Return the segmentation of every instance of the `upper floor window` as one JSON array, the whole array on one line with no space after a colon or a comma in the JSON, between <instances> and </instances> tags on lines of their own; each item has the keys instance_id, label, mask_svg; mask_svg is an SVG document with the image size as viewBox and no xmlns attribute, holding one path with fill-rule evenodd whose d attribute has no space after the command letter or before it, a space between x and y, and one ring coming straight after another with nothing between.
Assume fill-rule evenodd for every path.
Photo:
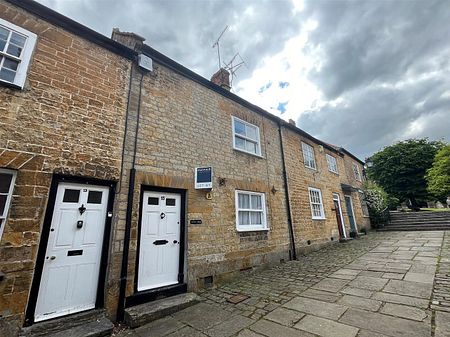
<instances>
[{"instance_id":1,"label":"upper floor window","mask_svg":"<svg viewBox=\"0 0 450 337\"><path fill-rule=\"evenodd\" d=\"M11 202L14 185L16 175L15 171L0 169L0 239L1 239L9 208Z\"/></svg>"},{"instance_id":2,"label":"upper floor window","mask_svg":"<svg viewBox=\"0 0 450 337\"><path fill-rule=\"evenodd\" d=\"M245 231L264 230L268 229L266 215L265 195L264 193L236 190L236 225L238 231Z\"/></svg>"},{"instance_id":3,"label":"upper floor window","mask_svg":"<svg viewBox=\"0 0 450 337\"><path fill-rule=\"evenodd\" d=\"M308 187L311 210L312 214L312 219L325 219L325 216L323 204L322 197L320 189L319 189Z\"/></svg>"},{"instance_id":4,"label":"upper floor window","mask_svg":"<svg viewBox=\"0 0 450 337\"><path fill-rule=\"evenodd\" d=\"M256 155L261 156L260 135L259 128L256 126L235 117L232 117L233 131L233 147L238 150L241 151Z\"/></svg>"},{"instance_id":5,"label":"upper floor window","mask_svg":"<svg viewBox=\"0 0 450 337\"><path fill-rule=\"evenodd\" d=\"M302 148L304 163L305 166L312 169L316 169L316 164L315 160L314 151L313 147L307 144L302 142L302 144L301 142Z\"/></svg>"},{"instance_id":6,"label":"upper floor window","mask_svg":"<svg viewBox=\"0 0 450 337\"><path fill-rule=\"evenodd\" d=\"M326 158L329 171L330 171L334 173L338 174L338 170L336 158L328 154L326 154Z\"/></svg>"},{"instance_id":7,"label":"upper floor window","mask_svg":"<svg viewBox=\"0 0 450 337\"><path fill-rule=\"evenodd\" d=\"M357 181L362 181L361 175L360 173L359 166L355 163L353 163L353 168L354 176Z\"/></svg>"},{"instance_id":8,"label":"upper floor window","mask_svg":"<svg viewBox=\"0 0 450 337\"><path fill-rule=\"evenodd\" d=\"M27 71L36 40L36 35L7 21L0 19L0 82L6 82L14 85L23 88L25 81Z\"/></svg>"}]
</instances>

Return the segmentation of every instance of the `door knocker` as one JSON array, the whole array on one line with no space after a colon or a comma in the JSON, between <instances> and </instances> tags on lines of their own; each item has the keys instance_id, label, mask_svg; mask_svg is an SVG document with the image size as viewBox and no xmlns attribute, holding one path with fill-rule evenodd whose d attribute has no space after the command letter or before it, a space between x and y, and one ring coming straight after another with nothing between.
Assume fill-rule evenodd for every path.
<instances>
[{"instance_id":1,"label":"door knocker","mask_svg":"<svg viewBox=\"0 0 450 337\"><path fill-rule=\"evenodd\" d=\"M163 219L164 219L166 215L164 215L166 214L162 212L160 215L160 218Z\"/></svg>"},{"instance_id":2,"label":"door knocker","mask_svg":"<svg viewBox=\"0 0 450 337\"><path fill-rule=\"evenodd\" d=\"M86 206L85 208L83 203L81 206L81 207L78 208L78 209L80 213L81 216L86 210Z\"/></svg>"}]
</instances>

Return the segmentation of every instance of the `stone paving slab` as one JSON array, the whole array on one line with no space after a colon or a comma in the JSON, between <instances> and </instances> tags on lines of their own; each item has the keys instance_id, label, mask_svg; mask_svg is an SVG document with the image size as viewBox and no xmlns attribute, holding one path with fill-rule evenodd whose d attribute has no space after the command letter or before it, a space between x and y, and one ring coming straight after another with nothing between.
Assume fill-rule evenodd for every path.
<instances>
[{"instance_id":1,"label":"stone paving slab","mask_svg":"<svg viewBox=\"0 0 450 337\"><path fill-rule=\"evenodd\" d=\"M352 295L365 298L370 298L374 293L375 292L370 290L357 288L350 287L346 287L340 291L340 293L350 295Z\"/></svg>"},{"instance_id":2,"label":"stone paving slab","mask_svg":"<svg viewBox=\"0 0 450 337\"><path fill-rule=\"evenodd\" d=\"M251 330L262 335L270 337L314 337L314 335L310 333L304 331L286 327L273 322L263 319L260 320L250 327Z\"/></svg>"},{"instance_id":3,"label":"stone paving slab","mask_svg":"<svg viewBox=\"0 0 450 337\"><path fill-rule=\"evenodd\" d=\"M283 308L278 308L268 314L264 317L265 319L270 320L285 326L291 327L296 323L302 318L306 315L305 314L300 312Z\"/></svg>"},{"instance_id":4,"label":"stone paving slab","mask_svg":"<svg viewBox=\"0 0 450 337\"><path fill-rule=\"evenodd\" d=\"M284 305L284 307L305 313L327 318L333 319L337 319L349 308L345 306L333 303L325 302L307 298L300 297L296 297L289 302Z\"/></svg>"},{"instance_id":5,"label":"stone paving slab","mask_svg":"<svg viewBox=\"0 0 450 337\"><path fill-rule=\"evenodd\" d=\"M358 276L355 280L351 281L348 285L351 287L375 291L380 290L388 283L387 279L378 278L366 276Z\"/></svg>"},{"instance_id":6,"label":"stone paving slab","mask_svg":"<svg viewBox=\"0 0 450 337\"><path fill-rule=\"evenodd\" d=\"M380 301L354 296L349 295L345 295L337 302L340 304L350 307L362 309L370 311L378 311L382 304L382 302Z\"/></svg>"},{"instance_id":7,"label":"stone paving slab","mask_svg":"<svg viewBox=\"0 0 450 337\"><path fill-rule=\"evenodd\" d=\"M434 274L422 273L412 272L408 272L407 274L406 272L404 279L405 281L409 281L423 283L433 284L434 280Z\"/></svg>"},{"instance_id":8,"label":"stone paving slab","mask_svg":"<svg viewBox=\"0 0 450 337\"><path fill-rule=\"evenodd\" d=\"M205 330L213 326L222 322L232 315L230 313L223 310L218 310L213 306L205 303L201 303L183 310L172 315L173 318L184 323L186 323L195 328L199 330Z\"/></svg>"},{"instance_id":9,"label":"stone paving slab","mask_svg":"<svg viewBox=\"0 0 450 337\"><path fill-rule=\"evenodd\" d=\"M355 337L360 329L331 320L323 318L308 315L295 325L295 328L299 329L324 337Z\"/></svg>"},{"instance_id":10,"label":"stone paving slab","mask_svg":"<svg viewBox=\"0 0 450 337\"><path fill-rule=\"evenodd\" d=\"M431 297L432 290L433 286L431 284L427 284L415 282L396 280L389 280L388 284L387 284L383 290L384 292L421 298L428 299Z\"/></svg>"},{"instance_id":11,"label":"stone paving slab","mask_svg":"<svg viewBox=\"0 0 450 337\"><path fill-rule=\"evenodd\" d=\"M338 294L310 288L299 294L303 297L306 297L315 299L328 302L336 302L341 296Z\"/></svg>"},{"instance_id":12,"label":"stone paving slab","mask_svg":"<svg viewBox=\"0 0 450 337\"><path fill-rule=\"evenodd\" d=\"M410 337L422 337L431 336L431 330L430 325L423 323L414 321L366 311L357 309L349 309L338 321L353 326L365 329L395 337L399 336Z\"/></svg>"},{"instance_id":13,"label":"stone paving slab","mask_svg":"<svg viewBox=\"0 0 450 337\"><path fill-rule=\"evenodd\" d=\"M187 326L183 328L166 336L169 337L206 337L208 336L188 326ZM145 336L146 337L151 337L155 336L151 333Z\"/></svg>"},{"instance_id":14,"label":"stone paving slab","mask_svg":"<svg viewBox=\"0 0 450 337\"><path fill-rule=\"evenodd\" d=\"M393 316L409 319L417 321L422 321L429 316L424 310L414 307L407 306L398 304L386 303L383 307L380 312L386 314Z\"/></svg>"},{"instance_id":15,"label":"stone paving slab","mask_svg":"<svg viewBox=\"0 0 450 337\"><path fill-rule=\"evenodd\" d=\"M347 280L338 279L330 278L326 278L316 284L311 288L321 290L332 292L336 292L343 288L343 287L349 283L349 281Z\"/></svg>"},{"instance_id":16,"label":"stone paving slab","mask_svg":"<svg viewBox=\"0 0 450 337\"><path fill-rule=\"evenodd\" d=\"M429 300L427 299L423 299L419 298L400 295L381 292L376 292L372 297L372 299L378 300L391 303L401 304L422 308L427 308L429 304Z\"/></svg>"},{"instance_id":17,"label":"stone paving slab","mask_svg":"<svg viewBox=\"0 0 450 337\"><path fill-rule=\"evenodd\" d=\"M235 315L221 323L214 326L206 331L206 335L213 337L228 337L233 335L254 323L255 321L251 319L244 316L239 315Z\"/></svg>"}]
</instances>

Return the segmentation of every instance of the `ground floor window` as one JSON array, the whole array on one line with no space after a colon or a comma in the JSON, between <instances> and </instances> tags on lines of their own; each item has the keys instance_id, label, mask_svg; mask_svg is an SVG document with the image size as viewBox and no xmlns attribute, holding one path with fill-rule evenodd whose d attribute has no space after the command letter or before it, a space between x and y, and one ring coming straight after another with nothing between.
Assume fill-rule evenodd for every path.
<instances>
[{"instance_id":1,"label":"ground floor window","mask_svg":"<svg viewBox=\"0 0 450 337\"><path fill-rule=\"evenodd\" d=\"M309 187L311 188L308 188L309 192L309 196L312 215L312 219L325 219L324 209L323 204L322 197L320 189L313 188Z\"/></svg>"},{"instance_id":2,"label":"ground floor window","mask_svg":"<svg viewBox=\"0 0 450 337\"><path fill-rule=\"evenodd\" d=\"M0 169L0 239L1 239L3 232L8 212L12 197L16 173L15 171L3 169Z\"/></svg>"},{"instance_id":3,"label":"ground floor window","mask_svg":"<svg viewBox=\"0 0 450 337\"><path fill-rule=\"evenodd\" d=\"M236 202L236 227L238 231L245 231L264 230L268 229L266 215L265 193L245 191L237 190L235 204Z\"/></svg>"}]
</instances>

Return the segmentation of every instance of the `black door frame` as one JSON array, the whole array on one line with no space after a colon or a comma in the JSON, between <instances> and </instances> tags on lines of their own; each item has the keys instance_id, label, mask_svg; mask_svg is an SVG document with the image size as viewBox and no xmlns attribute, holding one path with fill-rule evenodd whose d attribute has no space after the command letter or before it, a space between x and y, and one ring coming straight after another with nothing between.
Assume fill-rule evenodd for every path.
<instances>
[{"instance_id":1,"label":"black door frame","mask_svg":"<svg viewBox=\"0 0 450 337\"><path fill-rule=\"evenodd\" d=\"M125 307L128 307L155 300L161 297L165 297L187 292L187 285L184 281L184 274L185 262L187 225L186 221L187 199L187 190L182 189L145 185L141 185L140 192L139 212L137 238L136 256L134 282L134 294L126 298ZM180 194L181 198L180 213L180 246L179 261L178 284L151 289L143 291L138 291L137 286L138 282L140 243L140 239L142 223L142 215L144 192L147 191L174 193Z\"/></svg>"},{"instance_id":2,"label":"black door frame","mask_svg":"<svg viewBox=\"0 0 450 337\"><path fill-rule=\"evenodd\" d=\"M99 274L99 278L95 308L100 308L104 306L104 292L106 280L106 275L109 251L109 245L112 223L112 217L107 214L112 214L115 194L116 181L106 180L76 176L72 176L53 174L47 203L47 207L44 218L38 250L35 267L30 293L26 310L24 326L29 326L35 323L34 317L39 290L43 269L49 236L55 205L56 198L58 187L60 183L72 183L88 185L105 186L109 186L109 194L108 198L104 232L103 237L101 257ZM69 315L60 316L62 317L69 316Z\"/></svg>"}]
</instances>

